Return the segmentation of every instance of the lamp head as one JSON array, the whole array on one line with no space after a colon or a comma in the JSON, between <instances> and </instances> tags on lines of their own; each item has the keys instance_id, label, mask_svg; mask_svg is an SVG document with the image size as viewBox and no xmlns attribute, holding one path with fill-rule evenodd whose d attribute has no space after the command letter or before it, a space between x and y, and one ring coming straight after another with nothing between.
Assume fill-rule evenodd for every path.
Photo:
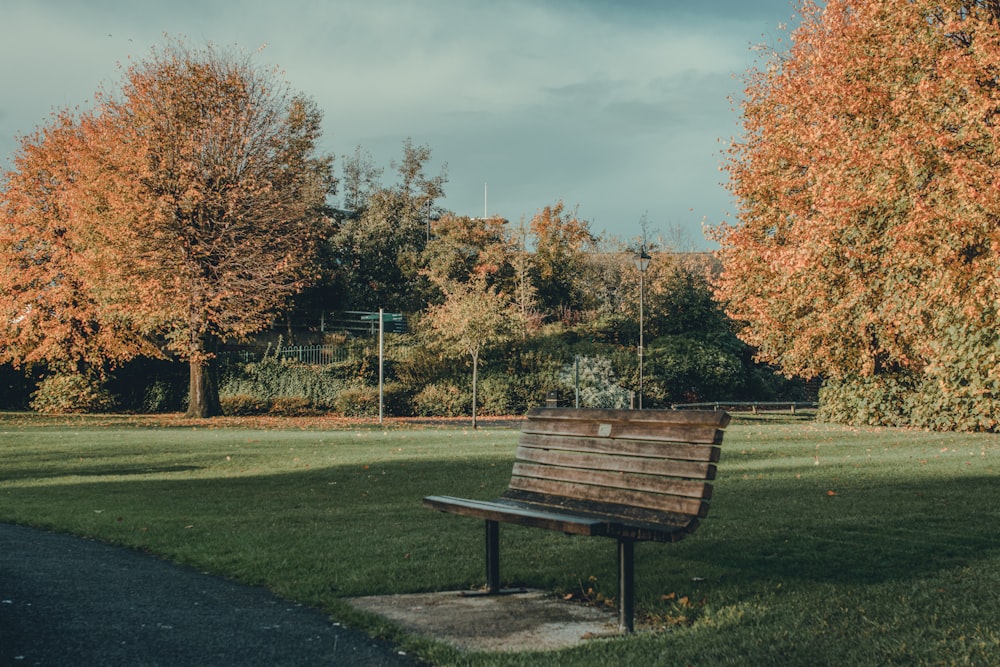
<instances>
[{"instance_id":1,"label":"lamp head","mask_svg":"<svg viewBox=\"0 0 1000 667\"><path fill-rule=\"evenodd\" d=\"M640 272L645 272L648 267L651 257L646 251L645 246L642 246L640 250L635 256L634 260L637 267Z\"/></svg>"}]
</instances>

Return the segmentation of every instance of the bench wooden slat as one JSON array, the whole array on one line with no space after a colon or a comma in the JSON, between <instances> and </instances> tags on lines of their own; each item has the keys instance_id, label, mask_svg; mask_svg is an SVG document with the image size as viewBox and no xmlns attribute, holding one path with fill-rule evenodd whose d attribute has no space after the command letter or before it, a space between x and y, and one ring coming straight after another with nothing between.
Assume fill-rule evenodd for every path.
<instances>
[{"instance_id":1,"label":"bench wooden slat","mask_svg":"<svg viewBox=\"0 0 1000 667\"><path fill-rule=\"evenodd\" d=\"M588 470L635 473L673 478L680 478L698 480L710 480L715 478L717 471L715 464L686 461L682 461L601 454L593 454L588 452L541 449L521 446L517 451L516 460L534 463ZM627 480L621 484L627 486Z\"/></svg>"},{"instance_id":2,"label":"bench wooden slat","mask_svg":"<svg viewBox=\"0 0 1000 667\"><path fill-rule=\"evenodd\" d=\"M542 435L552 435L608 438L684 442L700 444L720 444L724 433L713 425L646 421L642 422L614 420L589 421L560 419L551 419L546 417L530 419L523 428L523 432Z\"/></svg>"},{"instance_id":3,"label":"bench wooden slat","mask_svg":"<svg viewBox=\"0 0 1000 667\"><path fill-rule=\"evenodd\" d=\"M488 502L447 496L427 496L422 503L429 508L471 518L512 523L585 536L626 537L631 539L666 542L678 541L698 527L698 518L684 515L672 515L670 521L666 521L663 512L645 512L641 509L611 505L597 505L587 502L575 502L570 499L510 490L505 496Z\"/></svg>"},{"instance_id":4,"label":"bench wooden slat","mask_svg":"<svg viewBox=\"0 0 1000 667\"><path fill-rule=\"evenodd\" d=\"M732 420L726 411L690 410L633 410L627 411L612 409L582 408L534 408L528 411L527 417L529 421L537 419L574 421L627 421L633 423L649 422L685 424L710 424L717 428L724 429Z\"/></svg>"},{"instance_id":5,"label":"bench wooden slat","mask_svg":"<svg viewBox=\"0 0 1000 667\"><path fill-rule=\"evenodd\" d=\"M524 433L518 442L522 445L548 449L554 449L578 451L583 450L589 452L648 457L657 457L676 460L715 462L719 461L721 448L710 444L689 444L681 442L664 442L645 440L569 437L560 435Z\"/></svg>"},{"instance_id":6,"label":"bench wooden slat","mask_svg":"<svg viewBox=\"0 0 1000 667\"><path fill-rule=\"evenodd\" d=\"M423 499L424 505L440 511L445 511L463 516L493 521L508 522L514 521L520 525L542 528L572 534L591 536L606 536L610 533L608 520L602 518L585 516L577 512L572 513L541 509L536 505L519 504L518 501L498 499L491 501L481 501L445 496L430 496Z\"/></svg>"},{"instance_id":7,"label":"bench wooden slat","mask_svg":"<svg viewBox=\"0 0 1000 667\"><path fill-rule=\"evenodd\" d=\"M704 481L610 470L598 470L530 463L520 461L515 463L512 475L516 476L586 484L617 489L626 489L708 500L712 494L712 486Z\"/></svg>"},{"instance_id":8,"label":"bench wooden slat","mask_svg":"<svg viewBox=\"0 0 1000 667\"><path fill-rule=\"evenodd\" d=\"M559 513L567 513L599 518L609 524L609 536L620 537L624 536L639 540L648 540L673 542L694 531L699 524L699 519L691 516L622 505L604 504L558 496L508 489L499 500L515 502L527 506L542 508Z\"/></svg>"},{"instance_id":9,"label":"bench wooden slat","mask_svg":"<svg viewBox=\"0 0 1000 667\"><path fill-rule=\"evenodd\" d=\"M525 477L512 477L508 488L538 493L563 496L579 500L586 500L603 503L627 505L701 517L707 516L708 505L704 500L650 493L624 488L614 488Z\"/></svg>"}]
</instances>

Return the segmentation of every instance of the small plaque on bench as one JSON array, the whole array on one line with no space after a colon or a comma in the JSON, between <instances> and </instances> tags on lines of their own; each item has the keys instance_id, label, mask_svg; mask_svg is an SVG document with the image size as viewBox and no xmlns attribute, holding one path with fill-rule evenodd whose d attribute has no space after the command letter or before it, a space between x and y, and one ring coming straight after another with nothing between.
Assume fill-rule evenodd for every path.
<instances>
[{"instance_id":1,"label":"small plaque on bench","mask_svg":"<svg viewBox=\"0 0 1000 667\"><path fill-rule=\"evenodd\" d=\"M611 435L612 429L612 425L608 423L600 423L598 430L598 435L601 437L607 437Z\"/></svg>"}]
</instances>

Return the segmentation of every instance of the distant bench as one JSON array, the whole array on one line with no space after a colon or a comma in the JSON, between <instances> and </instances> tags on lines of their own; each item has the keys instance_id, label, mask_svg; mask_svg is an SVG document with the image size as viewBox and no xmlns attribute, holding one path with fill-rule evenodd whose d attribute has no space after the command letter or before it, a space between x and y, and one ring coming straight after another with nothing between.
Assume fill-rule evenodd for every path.
<instances>
[{"instance_id":1,"label":"distant bench","mask_svg":"<svg viewBox=\"0 0 1000 667\"><path fill-rule=\"evenodd\" d=\"M487 502L446 496L425 496L423 504L437 510L485 520L487 594L501 594L499 554L499 521L580 535L618 538L619 624L626 633L634 630L634 543L638 541L676 542L693 532L707 513L712 488L708 481L714 479L724 430L731 418L722 411L617 410L541 408L530 411L523 423L509 487L500 497Z\"/></svg>"}]
</instances>

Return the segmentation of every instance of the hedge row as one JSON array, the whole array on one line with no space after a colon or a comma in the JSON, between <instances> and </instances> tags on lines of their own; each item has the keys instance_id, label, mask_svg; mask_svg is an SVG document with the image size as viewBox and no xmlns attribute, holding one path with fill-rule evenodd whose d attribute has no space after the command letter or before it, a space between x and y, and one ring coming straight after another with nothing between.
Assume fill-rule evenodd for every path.
<instances>
[{"instance_id":1,"label":"hedge row","mask_svg":"<svg viewBox=\"0 0 1000 667\"><path fill-rule=\"evenodd\" d=\"M973 431L988 432L1000 430L1000 386L994 386L992 380L987 387L983 382L984 376L967 376L950 383L935 375L891 374L871 377L859 377L826 381L820 391L820 408L817 418L821 420L858 426L885 426L918 428L939 431Z\"/></svg>"},{"instance_id":2,"label":"hedge row","mask_svg":"<svg viewBox=\"0 0 1000 667\"><path fill-rule=\"evenodd\" d=\"M632 404L632 391L639 385L636 349L605 340L599 329L554 329L546 334L512 342L483 356L477 390L477 413L483 415L521 414L529 408L544 404L550 392L558 392L564 404L573 404L578 389L582 407L626 408ZM270 349L260 360L244 361L232 356L219 358L215 374L223 411L233 415L270 414L284 415L331 414L347 416L377 416L379 359L370 340L351 339L346 360L322 365L311 365L282 357L280 348ZM766 368L755 366L748 351L734 343L735 338L678 336L661 337L648 347L644 379L644 407L666 407L675 402L706 400L800 400L801 386L783 380ZM7 408L31 408L47 412L121 411L130 412L172 412L186 409L188 370L184 363L139 359L117 369L101 381L95 376L46 374L44 368L28 378L9 367L0 367L0 399ZM388 416L460 416L472 413L471 367L467 359L454 359L414 335L397 337L384 362L384 410Z\"/></svg>"}]
</instances>

